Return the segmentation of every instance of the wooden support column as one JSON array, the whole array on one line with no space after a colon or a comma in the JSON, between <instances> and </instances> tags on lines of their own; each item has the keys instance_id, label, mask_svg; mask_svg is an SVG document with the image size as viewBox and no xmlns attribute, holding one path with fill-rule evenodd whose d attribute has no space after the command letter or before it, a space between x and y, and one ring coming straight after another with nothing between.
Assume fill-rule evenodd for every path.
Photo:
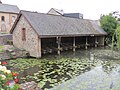
<instances>
[{"instance_id":1,"label":"wooden support column","mask_svg":"<svg viewBox=\"0 0 120 90\"><path fill-rule=\"evenodd\" d=\"M57 52L59 56L60 54L60 47L61 37L57 37L57 41L58 47L58 51Z\"/></svg>"},{"instance_id":2,"label":"wooden support column","mask_svg":"<svg viewBox=\"0 0 120 90\"><path fill-rule=\"evenodd\" d=\"M105 36L102 37L103 41L102 39L102 45L105 46Z\"/></svg>"},{"instance_id":3,"label":"wooden support column","mask_svg":"<svg viewBox=\"0 0 120 90\"><path fill-rule=\"evenodd\" d=\"M75 52L75 46L76 42L75 41L75 37L73 37L73 52Z\"/></svg>"},{"instance_id":4,"label":"wooden support column","mask_svg":"<svg viewBox=\"0 0 120 90\"><path fill-rule=\"evenodd\" d=\"M89 48L88 47L88 38L86 36L86 42L85 49Z\"/></svg>"},{"instance_id":5,"label":"wooden support column","mask_svg":"<svg viewBox=\"0 0 120 90\"><path fill-rule=\"evenodd\" d=\"M97 37L95 37L95 46L96 48L98 44Z\"/></svg>"}]
</instances>

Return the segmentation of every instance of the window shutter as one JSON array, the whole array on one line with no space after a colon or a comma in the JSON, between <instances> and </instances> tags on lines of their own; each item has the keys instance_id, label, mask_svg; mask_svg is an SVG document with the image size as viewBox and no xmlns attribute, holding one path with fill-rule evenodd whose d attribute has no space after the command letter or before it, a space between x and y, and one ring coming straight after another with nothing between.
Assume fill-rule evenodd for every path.
<instances>
[{"instance_id":1,"label":"window shutter","mask_svg":"<svg viewBox=\"0 0 120 90\"><path fill-rule=\"evenodd\" d=\"M22 28L22 41L26 41L26 29L24 28Z\"/></svg>"}]
</instances>

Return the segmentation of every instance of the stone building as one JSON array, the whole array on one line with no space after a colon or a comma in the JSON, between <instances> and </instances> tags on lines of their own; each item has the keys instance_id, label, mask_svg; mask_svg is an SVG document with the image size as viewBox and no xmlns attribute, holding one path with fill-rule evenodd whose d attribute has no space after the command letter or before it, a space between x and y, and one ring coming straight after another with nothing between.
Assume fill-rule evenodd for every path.
<instances>
[{"instance_id":1,"label":"stone building","mask_svg":"<svg viewBox=\"0 0 120 90\"><path fill-rule=\"evenodd\" d=\"M71 18L58 15L50 15L41 13L25 11L21 11L17 19L10 32L13 34L13 42L14 46L20 49L23 49L29 52L31 56L36 57L40 57L44 54L47 53L51 53L55 52L59 54L61 53L61 51L69 50L70 49L74 51L78 48L80 48L82 47L86 49L89 47L93 46L97 47L98 46L104 46L104 41L105 37L107 34L100 26L93 21L92 20L88 20L76 18Z\"/></svg>"},{"instance_id":2,"label":"stone building","mask_svg":"<svg viewBox=\"0 0 120 90\"><path fill-rule=\"evenodd\" d=\"M12 26L17 17L19 12L19 8L15 5L11 5L5 4L2 3L1 0L0 1L0 33L9 33Z\"/></svg>"},{"instance_id":3,"label":"stone building","mask_svg":"<svg viewBox=\"0 0 120 90\"><path fill-rule=\"evenodd\" d=\"M51 8L48 12L47 14L52 15L58 15L68 17L75 18L79 18L83 19L83 14L79 13L64 13L63 10L55 9L56 8Z\"/></svg>"}]
</instances>

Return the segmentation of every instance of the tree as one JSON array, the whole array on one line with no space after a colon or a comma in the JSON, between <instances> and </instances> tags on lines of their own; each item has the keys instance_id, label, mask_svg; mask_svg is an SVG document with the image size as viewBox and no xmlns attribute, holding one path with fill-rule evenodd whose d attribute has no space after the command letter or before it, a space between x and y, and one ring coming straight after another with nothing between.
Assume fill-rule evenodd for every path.
<instances>
[{"instance_id":1,"label":"tree","mask_svg":"<svg viewBox=\"0 0 120 90\"><path fill-rule=\"evenodd\" d=\"M120 24L118 24L117 28L114 33L112 39L112 49L114 49L114 48L115 43L119 52L119 56L120 54ZM116 39L116 40L115 41L115 39Z\"/></svg>"},{"instance_id":2,"label":"tree","mask_svg":"<svg viewBox=\"0 0 120 90\"><path fill-rule=\"evenodd\" d=\"M112 14L108 14L110 15L102 15L100 21L101 27L106 31L108 35L107 38L107 42L111 43L112 41L112 37L114 33L116 28L117 28L117 22L116 18L113 17Z\"/></svg>"}]
</instances>

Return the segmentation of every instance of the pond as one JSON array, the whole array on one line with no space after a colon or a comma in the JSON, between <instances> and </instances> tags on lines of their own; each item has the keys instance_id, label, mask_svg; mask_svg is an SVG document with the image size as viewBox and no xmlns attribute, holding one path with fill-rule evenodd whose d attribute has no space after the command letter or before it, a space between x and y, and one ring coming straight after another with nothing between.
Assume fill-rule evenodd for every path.
<instances>
[{"instance_id":1,"label":"pond","mask_svg":"<svg viewBox=\"0 0 120 90\"><path fill-rule=\"evenodd\" d=\"M112 51L108 49L104 49L100 48L100 49L79 50L78 50L74 53L70 51L64 52L62 52L61 56L50 54L52 55L44 55L44 57L40 59L30 58L19 58L15 60L10 60L9 65L8 67L13 71L19 72L19 83L22 83L27 81L31 81L33 80L37 82L38 84L42 89L43 90L49 90L47 89L54 90L111 90L109 89L120 90L117 88L120 88L119 84L120 82L120 61L118 55L118 53L114 51L112 54Z\"/></svg>"}]
</instances>

